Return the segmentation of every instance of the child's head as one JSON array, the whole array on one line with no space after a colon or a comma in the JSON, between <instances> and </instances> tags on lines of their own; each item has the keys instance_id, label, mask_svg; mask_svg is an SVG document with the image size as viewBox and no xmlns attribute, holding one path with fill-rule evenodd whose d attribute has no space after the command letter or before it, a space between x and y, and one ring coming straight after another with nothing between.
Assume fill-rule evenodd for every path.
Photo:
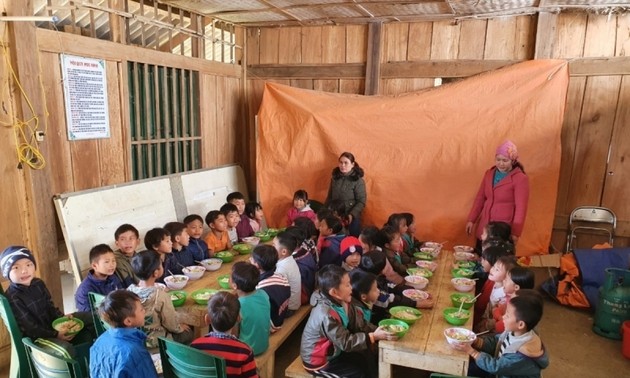
<instances>
[{"instance_id":1,"label":"child's head","mask_svg":"<svg viewBox=\"0 0 630 378\"><path fill-rule=\"evenodd\" d=\"M191 238L198 239L202 237L204 225L204 221L200 215L192 214L185 217L183 221L186 227L188 233Z\"/></svg>"},{"instance_id":2,"label":"child's head","mask_svg":"<svg viewBox=\"0 0 630 378\"><path fill-rule=\"evenodd\" d=\"M319 229L320 223L327 217L331 215L333 215L332 211L326 207L323 207L318 210L316 214L316 219L315 226L318 230Z\"/></svg>"},{"instance_id":3,"label":"child's head","mask_svg":"<svg viewBox=\"0 0 630 378\"><path fill-rule=\"evenodd\" d=\"M169 231L163 228L153 228L146 233L144 239L146 248L163 254L172 252L172 243L171 236Z\"/></svg>"},{"instance_id":4,"label":"child's head","mask_svg":"<svg viewBox=\"0 0 630 378\"><path fill-rule=\"evenodd\" d=\"M407 233L412 235L416 233L416 229L415 218L413 214L411 213L401 213L400 215L404 218L408 229L407 228Z\"/></svg>"},{"instance_id":5,"label":"child's head","mask_svg":"<svg viewBox=\"0 0 630 378\"><path fill-rule=\"evenodd\" d=\"M383 247L393 250L397 250L397 249L401 242L401 234L399 228L389 225L385 225L381 231L384 238L384 243Z\"/></svg>"},{"instance_id":6,"label":"child's head","mask_svg":"<svg viewBox=\"0 0 630 378\"><path fill-rule=\"evenodd\" d=\"M352 296L356 299L368 304L372 304L376 302L380 293L377 284L377 276L371 273L358 269L356 269L350 272L350 279L352 287Z\"/></svg>"},{"instance_id":7,"label":"child's head","mask_svg":"<svg viewBox=\"0 0 630 378\"><path fill-rule=\"evenodd\" d=\"M34 257L30 250L22 246L9 246L4 250L0 256L0 265L3 277L7 278L14 283L29 286L32 281L36 267L36 262Z\"/></svg>"},{"instance_id":8,"label":"child's head","mask_svg":"<svg viewBox=\"0 0 630 378\"><path fill-rule=\"evenodd\" d=\"M510 269L507 273L505 278L503 282L504 292L508 295L512 295L518 291L522 289L533 289L535 284L535 276L532 270L517 265Z\"/></svg>"},{"instance_id":9,"label":"child's head","mask_svg":"<svg viewBox=\"0 0 630 378\"><path fill-rule=\"evenodd\" d=\"M331 211L333 215L341 219L345 219L347 217L347 213L345 203L343 200L336 199L338 200L333 200L329 202L327 206L330 211Z\"/></svg>"},{"instance_id":10,"label":"child's head","mask_svg":"<svg viewBox=\"0 0 630 378\"><path fill-rule=\"evenodd\" d=\"M278 253L279 259L281 260L287 257L291 256L298 246L298 239L295 234L286 231L282 231L273 239L273 244Z\"/></svg>"},{"instance_id":11,"label":"child's head","mask_svg":"<svg viewBox=\"0 0 630 378\"><path fill-rule=\"evenodd\" d=\"M245 207L245 198L243 194L239 192L232 192L226 197L226 201L227 203L235 205L237 209L238 215L242 215L244 213Z\"/></svg>"},{"instance_id":12,"label":"child's head","mask_svg":"<svg viewBox=\"0 0 630 378\"><path fill-rule=\"evenodd\" d=\"M94 275L98 278L105 278L106 276L110 276L115 273L116 267L116 259L114 254L112 250L109 245L105 244L100 244L93 247L92 248L89 253L89 256L91 267L94 271Z\"/></svg>"},{"instance_id":13,"label":"child's head","mask_svg":"<svg viewBox=\"0 0 630 378\"><path fill-rule=\"evenodd\" d=\"M129 224L123 224L116 229L115 234L115 242L116 246L120 249L123 254L129 257L133 256L139 244L139 232L133 225Z\"/></svg>"},{"instance_id":14,"label":"child's head","mask_svg":"<svg viewBox=\"0 0 630 378\"><path fill-rule=\"evenodd\" d=\"M302 232L303 236L302 240L315 238L318 234L318 230L312 220L306 217L298 217L293 221L294 226Z\"/></svg>"},{"instance_id":15,"label":"child's head","mask_svg":"<svg viewBox=\"0 0 630 378\"><path fill-rule=\"evenodd\" d=\"M209 323L214 331L225 333L232 329L239 319L240 313L240 303L237 296L229 292L221 291L211 297L208 303L206 319L206 323Z\"/></svg>"},{"instance_id":16,"label":"child's head","mask_svg":"<svg viewBox=\"0 0 630 378\"><path fill-rule=\"evenodd\" d=\"M308 194L306 190L300 189L295 192L293 198L293 206L299 211L306 207L308 203Z\"/></svg>"},{"instance_id":17,"label":"child's head","mask_svg":"<svg viewBox=\"0 0 630 378\"><path fill-rule=\"evenodd\" d=\"M259 222L261 222L264 216L262 206L257 202L248 202L245 207L245 212L246 216Z\"/></svg>"},{"instance_id":18,"label":"child's head","mask_svg":"<svg viewBox=\"0 0 630 378\"><path fill-rule=\"evenodd\" d=\"M405 217L401 214L395 213L390 215L387 222L384 226L389 226L398 231L401 235L407 233L408 227Z\"/></svg>"},{"instance_id":19,"label":"child's head","mask_svg":"<svg viewBox=\"0 0 630 378\"><path fill-rule=\"evenodd\" d=\"M258 268L253 265L246 262L241 261L234 264L232 268L231 279L231 284L233 289L241 291L245 293L250 293L254 291L259 281L259 272Z\"/></svg>"},{"instance_id":20,"label":"child's head","mask_svg":"<svg viewBox=\"0 0 630 378\"><path fill-rule=\"evenodd\" d=\"M98 307L99 315L109 324L115 328L132 328L145 326L145 310L138 295L128 290L121 289L110 292Z\"/></svg>"},{"instance_id":21,"label":"child's head","mask_svg":"<svg viewBox=\"0 0 630 378\"><path fill-rule=\"evenodd\" d=\"M385 252L377 250L374 250L369 253L362 256L361 261L360 269L378 276L382 273L386 266L386 260L387 258Z\"/></svg>"},{"instance_id":22,"label":"child's head","mask_svg":"<svg viewBox=\"0 0 630 378\"><path fill-rule=\"evenodd\" d=\"M352 288L348 274L344 269L339 266L331 264L328 264L320 269L317 274L317 281L321 293L329 298L341 303L350 303L352 296Z\"/></svg>"},{"instance_id":23,"label":"child's head","mask_svg":"<svg viewBox=\"0 0 630 378\"><path fill-rule=\"evenodd\" d=\"M368 226L362 230L359 236L359 239L363 248L363 251L366 253L370 252L383 243L378 241L381 239L381 235L380 230L376 227L372 226Z\"/></svg>"},{"instance_id":24,"label":"child's head","mask_svg":"<svg viewBox=\"0 0 630 378\"><path fill-rule=\"evenodd\" d=\"M354 269L360 265L361 261L361 257L363 254L363 249L361 244L358 238L352 236L348 236L343 239L340 244L340 251L342 260L350 267Z\"/></svg>"},{"instance_id":25,"label":"child's head","mask_svg":"<svg viewBox=\"0 0 630 378\"><path fill-rule=\"evenodd\" d=\"M490 270L488 277L488 279L502 285L508 271L513 268L516 264L515 259L511 256L500 256Z\"/></svg>"},{"instance_id":26,"label":"child's head","mask_svg":"<svg viewBox=\"0 0 630 378\"><path fill-rule=\"evenodd\" d=\"M227 227L231 229L232 228L236 227L240 220L240 218L237 206L231 203L228 203L223 205L220 209L221 213L225 216L227 223Z\"/></svg>"},{"instance_id":27,"label":"child's head","mask_svg":"<svg viewBox=\"0 0 630 378\"><path fill-rule=\"evenodd\" d=\"M338 217L333 215L329 215L322 219L319 223L319 228L320 236L327 237L325 236L335 235L342 231L342 225Z\"/></svg>"},{"instance_id":28,"label":"child's head","mask_svg":"<svg viewBox=\"0 0 630 378\"><path fill-rule=\"evenodd\" d=\"M539 322L543 313L543 301L541 296L536 291L524 290L517 296L512 298L508 304L503 319L506 332L507 331L523 333L533 329Z\"/></svg>"},{"instance_id":29,"label":"child's head","mask_svg":"<svg viewBox=\"0 0 630 378\"><path fill-rule=\"evenodd\" d=\"M506 241L498 239L489 238L487 239L481 243L482 251L482 252L491 247L500 247L504 249L510 255L515 255L515 248L514 244L510 241Z\"/></svg>"},{"instance_id":30,"label":"child's head","mask_svg":"<svg viewBox=\"0 0 630 378\"><path fill-rule=\"evenodd\" d=\"M187 228L185 224L180 222L168 222L164 227L170 234L172 245L188 246L190 241L190 237L187 231Z\"/></svg>"},{"instance_id":31,"label":"child's head","mask_svg":"<svg viewBox=\"0 0 630 378\"><path fill-rule=\"evenodd\" d=\"M481 240L484 241L488 239L497 239L505 241L509 241L511 236L511 227L508 223L504 222L489 222L484 228L481 236Z\"/></svg>"},{"instance_id":32,"label":"child's head","mask_svg":"<svg viewBox=\"0 0 630 378\"><path fill-rule=\"evenodd\" d=\"M217 210L213 210L208 213L205 218L206 223L212 231L222 232L227 230L227 221L225 216L222 212Z\"/></svg>"},{"instance_id":33,"label":"child's head","mask_svg":"<svg viewBox=\"0 0 630 378\"><path fill-rule=\"evenodd\" d=\"M254 249L251 256L250 260L257 268L263 272L275 271L278 260L278 252L274 246L263 244L258 244Z\"/></svg>"},{"instance_id":34,"label":"child's head","mask_svg":"<svg viewBox=\"0 0 630 378\"><path fill-rule=\"evenodd\" d=\"M146 281L153 278L157 279L163 275L164 271L161 259L159 254L151 249L137 253L131 260L131 266L134 273L140 280Z\"/></svg>"},{"instance_id":35,"label":"child's head","mask_svg":"<svg viewBox=\"0 0 630 378\"><path fill-rule=\"evenodd\" d=\"M492 267L500 257L504 256L508 256L508 252L504 248L500 247L489 247L482 252L481 260L481 264L485 272L489 272Z\"/></svg>"}]
</instances>

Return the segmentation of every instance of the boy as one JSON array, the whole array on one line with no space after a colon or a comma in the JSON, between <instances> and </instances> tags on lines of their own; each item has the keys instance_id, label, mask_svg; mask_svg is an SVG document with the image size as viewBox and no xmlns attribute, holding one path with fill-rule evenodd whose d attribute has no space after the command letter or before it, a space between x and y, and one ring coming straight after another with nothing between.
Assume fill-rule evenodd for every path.
<instances>
[{"instance_id":1,"label":"boy","mask_svg":"<svg viewBox=\"0 0 630 378\"><path fill-rule=\"evenodd\" d=\"M190 236L189 247L188 247L192 252L195 261L201 261L210 257L207 243L201 239L203 232L203 220L200 215L195 214L191 214L184 218L183 222L186 226L187 231Z\"/></svg>"},{"instance_id":2,"label":"boy","mask_svg":"<svg viewBox=\"0 0 630 378\"><path fill-rule=\"evenodd\" d=\"M251 348L233 335L234 328L240 319L239 313L241 308L240 302L234 294L227 292L219 292L213 296L208 303L207 312L205 319L206 323L212 326L212 331L205 336L197 339L191 343L191 347L205 351L210 354L224 358L226 361L226 372L228 378L250 377L258 378L254 356Z\"/></svg>"},{"instance_id":3,"label":"boy","mask_svg":"<svg viewBox=\"0 0 630 378\"><path fill-rule=\"evenodd\" d=\"M382 248L386 255L388 260L395 272L404 277L408 274L406 272L407 268L406 264L409 262L406 255L404 255L398 250L401 246L402 241L400 232L392 226L386 224L381 230L383 244Z\"/></svg>"},{"instance_id":4,"label":"boy","mask_svg":"<svg viewBox=\"0 0 630 378\"><path fill-rule=\"evenodd\" d=\"M185 224L180 222L169 222L163 227L169 232L171 236L173 256L174 256L179 268L196 265L192 251L188 249L190 239Z\"/></svg>"},{"instance_id":5,"label":"boy","mask_svg":"<svg viewBox=\"0 0 630 378\"><path fill-rule=\"evenodd\" d=\"M139 282L136 276L135 276L131 267L131 260L134 255L139 244L139 232L133 225L127 224L123 224L116 229L115 234L115 243L118 249L114 253L116 260L116 274L122 283L124 287L128 287L130 284Z\"/></svg>"},{"instance_id":6,"label":"boy","mask_svg":"<svg viewBox=\"0 0 630 378\"><path fill-rule=\"evenodd\" d=\"M363 248L358 238L352 236L348 236L341 240L340 248L342 263L342 268L348 272L356 268L360 265L363 252Z\"/></svg>"},{"instance_id":7,"label":"boy","mask_svg":"<svg viewBox=\"0 0 630 378\"><path fill-rule=\"evenodd\" d=\"M228 236L231 243L234 244L238 243L239 238L238 233L236 227L238 225L239 221L238 209L235 205L228 203L223 205L220 209L221 213L225 216L226 220Z\"/></svg>"},{"instance_id":8,"label":"boy","mask_svg":"<svg viewBox=\"0 0 630 378\"><path fill-rule=\"evenodd\" d=\"M75 294L75 302L78 311L87 312L91 311L88 295L89 292L94 292L99 294L106 295L115 290L124 288L122 283L119 278L115 275L116 267L116 258L111 248L106 244L100 244L93 247L89 252L89 256L91 267L86 277L79 286Z\"/></svg>"},{"instance_id":9,"label":"boy","mask_svg":"<svg viewBox=\"0 0 630 378\"><path fill-rule=\"evenodd\" d=\"M286 316L289 304L289 299L291 295L291 287L286 277L276 272L276 265L278 261L278 251L272 246L262 244L255 247L251 255L250 262L260 271L259 282L255 289L265 290L269 298L270 303L271 333L275 332L280 329Z\"/></svg>"},{"instance_id":10,"label":"boy","mask_svg":"<svg viewBox=\"0 0 630 378\"><path fill-rule=\"evenodd\" d=\"M289 302L288 311L286 315L288 317L298 310L301 305L301 277L300 270L293 256L293 252L298 248L298 239L289 232L284 231L279 233L274 239L273 244L278 254L278 260L276 266L276 273L282 274L287 278L291 288L291 294Z\"/></svg>"},{"instance_id":11,"label":"boy","mask_svg":"<svg viewBox=\"0 0 630 378\"><path fill-rule=\"evenodd\" d=\"M95 334L91 312L80 312L70 315L83 321L85 326L77 335L67 335L65 331L57 331L51 326L54 320L65 315L59 309L54 306L50 293L42 280L34 276L36 265L35 259L30 250L22 246L9 246L0 255L0 267L2 271L2 275L10 280L10 284L6 291L6 295L23 336L35 340L39 338L47 339L66 348L71 355L73 354L72 344L77 345L83 342L91 342Z\"/></svg>"},{"instance_id":12,"label":"boy","mask_svg":"<svg viewBox=\"0 0 630 378\"><path fill-rule=\"evenodd\" d=\"M298 265L301 278L301 303L305 304L309 303L309 299L315 288L315 277L317 270L317 263L315 259L317 255L317 251L314 239L317 237L317 231L314 224L310 219L303 217L299 217L294 220L295 226L287 227L286 231L292 234L298 240L299 246L293 254L294 259Z\"/></svg>"},{"instance_id":13,"label":"boy","mask_svg":"<svg viewBox=\"0 0 630 378\"><path fill-rule=\"evenodd\" d=\"M304 367L307 371L316 376L335 377L357 377L376 376L375 362L375 356L369 352L375 349L375 343L379 340L396 340L395 336L365 321L362 315L358 314L355 306L351 306L352 296L352 289L349 276L339 265L326 265L318 272L318 283L320 291L315 306L312 310L302 335L300 352Z\"/></svg>"},{"instance_id":14,"label":"boy","mask_svg":"<svg viewBox=\"0 0 630 378\"><path fill-rule=\"evenodd\" d=\"M147 232L144 239L147 250L154 251L160 256L160 260L162 261L163 269L162 275L156 280L163 284L165 275L178 274L182 274L182 268L177 263L177 261L172 252L172 241L169 232L163 228L153 228Z\"/></svg>"},{"instance_id":15,"label":"boy","mask_svg":"<svg viewBox=\"0 0 630 378\"><path fill-rule=\"evenodd\" d=\"M500 377L540 377L541 370L546 368L549 363L548 356L540 338L533 330L540 320L543 313L543 302L539 294L535 292L521 293L508 303L504 317L505 333L477 338L472 345L464 344L455 347L458 349L464 351L471 356L476 366L486 374L491 374ZM475 367L471 365L473 372Z\"/></svg>"},{"instance_id":16,"label":"boy","mask_svg":"<svg viewBox=\"0 0 630 378\"><path fill-rule=\"evenodd\" d=\"M244 214L245 208L245 198L243 194L239 192L231 192L226 198L226 202L234 205L237 207L238 215L238 223L236 226L237 235L239 240L245 237L249 237L254 235L254 232L249 221L248 217Z\"/></svg>"},{"instance_id":17,"label":"boy","mask_svg":"<svg viewBox=\"0 0 630 378\"><path fill-rule=\"evenodd\" d=\"M342 229L341 221L336 217L332 215L329 215L319 221L320 240L318 245L319 255L318 261L320 269L326 265L331 264L341 266L340 243L344 236L343 234L338 235Z\"/></svg>"},{"instance_id":18,"label":"boy","mask_svg":"<svg viewBox=\"0 0 630 378\"><path fill-rule=\"evenodd\" d=\"M209 255L212 256L217 252L231 249L232 245L227 230L227 223L225 215L219 211L214 210L207 213L205 220L210 229L210 230L205 239L209 251Z\"/></svg>"},{"instance_id":19,"label":"boy","mask_svg":"<svg viewBox=\"0 0 630 378\"><path fill-rule=\"evenodd\" d=\"M249 345L252 349L255 356L262 354L268 349L269 343L270 326L271 322L270 317L270 301L268 296L264 290L256 290L256 286L259 281L259 274L258 269L254 266L245 262L237 262L232 266L231 281L231 285L238 295L241 308L241 317L240 328L238 332L239 339Z\"/></svg>"},{"instance_id":20,"label":"boy","mask_svg":"<svg viewBox=\"0 0 630 378\"><path fill-rule=\"evenodd\" d=\"M183 344L188 344L192 341L194 333L190 326L182 321L183 316L176 312L174 308L169 294L155 285L156 280L163 275L164 269L160 260L160 255L154 251L148 250L137 253L132 260L132 266L136 275L140 280L138 285L133 284L127 289L137 294L146 312L146 319L144 325L144 329L147 335L146 344L147 348L154 349L158 347L158 336L165 337L167 333L171 333L174 340Z\"/></svg>"},{"instance_id":21,"label":"boy","mask_svg":"<svg viewBox=\"0 0 630 378\"><path fill-rule=\"evenodd\" d=\"M112 327L99 337L90 349L90 376L95 377L119 377L123 378L142 377L158 377L153 361L145 346L146 335L138 327L144 327L145 311L137 295L127 290L117 290L108 294L99 307L99 315Z\"/></svg>"}]
</instances>

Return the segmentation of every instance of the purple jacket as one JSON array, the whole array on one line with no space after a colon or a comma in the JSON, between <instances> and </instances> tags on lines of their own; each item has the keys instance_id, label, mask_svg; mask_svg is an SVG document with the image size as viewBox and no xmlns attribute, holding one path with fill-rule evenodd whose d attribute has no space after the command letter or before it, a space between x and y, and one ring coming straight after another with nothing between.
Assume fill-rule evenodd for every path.
<instances>
[{"instance_id":1,"label":"purple jacket","mask_svg":"<svg viewBox=\"0 0 630 378\"><path fill-rule=\"evenodd\" d=\"M237 235L238 235L238 239L241 240L246 237L254 236L254 232L249 221L249 218L245 215L244 214L240 216L240 220L236 227Z\"/></svg>"}]
</instances>

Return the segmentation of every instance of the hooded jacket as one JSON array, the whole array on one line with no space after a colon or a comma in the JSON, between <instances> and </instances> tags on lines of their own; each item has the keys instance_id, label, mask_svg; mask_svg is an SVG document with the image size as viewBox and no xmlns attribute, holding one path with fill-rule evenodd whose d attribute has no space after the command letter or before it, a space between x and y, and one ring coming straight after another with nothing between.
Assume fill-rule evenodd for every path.
<instances>
[{"instance_id":1,"label":"hooded jacket","mask_svg":"<svg viewBox=\"0 0 630 378\"><path fill-rule=\"evenodd\" d=\"M321 245L319 253L318 264L320 269L324 266L330 264L341 266L342 261L341 257L340 248L341 241L346 236L342 234L334 235L327 236L322 239Z\"/></svg>"},{"instance_id":2,"label":"hooded jacket","mask_svg":"<svg viewBox=\"0 0 630 378\"><path fill-rule=\"evenodd\" d=\"M153 361L148 351L144 345L146 336L143 332L135 328L113 328L108 330L96 340L94 344L90 349L90 375L93 377L114 377L123 378L142 377L147 378L158 377Z\"/></svg>"},{"instance_id":3,"label":"hooded jacket","mask_svg":"<svg viewBox=\"0 0 630 378\"><path fill-rule=\"evenodd\" d=\"M352 215L354 219L359 218L366 204L367 199L365 182L363 178L363 172L353 168L351 172L346 175L342 174L338 167L332 171L332 176L326 200L328 206L332 200L339 200L343 201L345 205L346 213Z\"/></svg>"},{"instance_id":4,"label":"hooded jacket","mask_svg":"<svg viewBox=\"0 0 630 378\"><path fill-rule=\"evenodd\" d=\"M105 280L101 280L94 277L94 270L90 269L86 277L79 286L75 294L75 301L78 312L90 312L91 310L87 293L92 292L106 296L108 294L113 291L124 288L124 287L118 276L114 274L107 276Z\"/></svg>"}]
</instances>

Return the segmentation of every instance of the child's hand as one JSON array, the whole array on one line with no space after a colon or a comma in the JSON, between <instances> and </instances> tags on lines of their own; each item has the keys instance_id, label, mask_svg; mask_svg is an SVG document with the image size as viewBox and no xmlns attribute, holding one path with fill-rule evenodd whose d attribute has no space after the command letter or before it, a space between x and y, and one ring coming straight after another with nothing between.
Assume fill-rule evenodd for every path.
<instances>
[{"instance_id":1,"label":"child's hand","mask_svg":"<svg viewBox=\"0 0 630 378\"><path fill-rule=\"evenodd\" d=\"M455 344L452 344L453 348L457 350L463 351L469 354L474 351L474 349L470 344L466 343L459 343Z\"/></svg>"},{"instance_id":2,"label":"child's hand","mask_svg":"<svg viewBox=\"0 0 630 378\"><path fill-rule=\"evenodd\" d=\"M181 328L182 332L186 332L191 330L190 326L188 324L182 323L180 325L180 330Z\"/></svg>"},{"instance_id":3,"label":"child's hand","mask_svg":"<svg viewBox=\"0 0 630 378\"><path fill-rule=\"evenodd\" d=\"M382 327L379 327L373 332L374 340L397 340L398 338L397 336L392 333L387 331Z\"/></svg>"},{"instance_id":4,"label":"child's hand","mask_svg":"<svg viewBox=\"0 0 630 378\"><path fill-rule=\"evenodd\" d=\"M66 332L68 331L58 331L57 338L61 340L68 341L68 342L72 340L73 339L75 335L74 334L70 335L69 336Z\"/></svg>"}]
</instances>

